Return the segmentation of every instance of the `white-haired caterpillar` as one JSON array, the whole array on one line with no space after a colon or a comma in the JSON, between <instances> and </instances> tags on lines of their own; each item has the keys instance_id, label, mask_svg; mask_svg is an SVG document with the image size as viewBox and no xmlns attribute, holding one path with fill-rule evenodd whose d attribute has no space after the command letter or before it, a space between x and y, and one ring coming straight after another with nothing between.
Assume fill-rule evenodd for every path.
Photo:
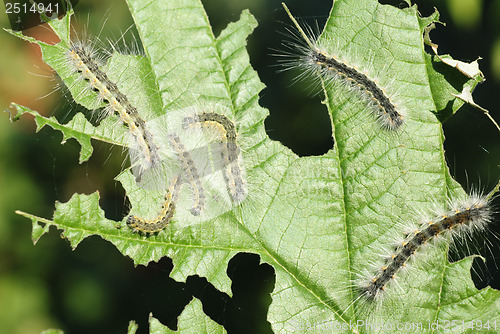
<instances>
[{"instance_id":1,"label":"white-haired caterpillar","mask_svg":"<svg viewBox=\"0 0 500 334\"><path fill-rule=\"evenodd\" d=\"M187 176L187 180L190 184L194 195L194 203L190 211L192 215L198 216L202 211L204 207L205 203L205 198L204 189L200 178L200 174L192 158L190 153L186 150L181 140L177 134L173 133L168 135L168 138L172 147L174 148L176 155L182 166L182 174Z\"/></svg>"},{"instance_id":2,"label":"white-haired caterpillar","mask_svg":"<svg viewBox=\"0 0 500 334\"><path fill-rule=\"evenodd\" d=\"M282 3L283 7L295 26L299 33L299 41L288 41L283 44L288 50L289 54L285 54L285 59L282 64L286 70L297 67L304 71L300 77L311 75L321 77L327 85L340 82L361 97L375 114L377 119L383 128L390 130L396 130L403 124L404 120L402 114L397 110L395 105L386 93L384 89L378 86L376 80L370 78L370 76L362 72L354 66L336 56L329 54L321 47L315 39L311 30L306 28L304 30L291 13L286 5Z\"/></svg>"},{"instance_id":3,"label":"white-haired caterpillar","mask_svg":"<svg viewBox=\"0 0 500 334\"><path fill-rule=\"evenodd\" d=\"M450 233L452 238L461 238L468 232L481 231L485 230L491 220L492 212L491 201L486 198L475 195L470 195L465 200L454 203L450 203L447 211L439 212L435 213L434 217L429 218L420 223L418 228L408 234L404 241L396 246L394 253L389 255L385 260L385 264L370 278L363 281L359 287L362 296L369 300L376 300L398 273L412 258L424 244L438 237L446 232Z\"/></svg>"},{"instance_id":4,"label":"white-haired caterpillar","mask_svg":"<svg viewBox=\"0 0 500 334\"><path fill-rule=\"evenodd\" d=\"M178 176L174 178L172 183L164 197L164 202L162 203L162 207L156 218L150 220L139 217L135 215L129 215L127 218L127 225L135 231L133 232L141 232L147 234L151 234L159 232L167 226L173 217L180 190L182 186L182 178Z\"/></svg>"},{"instance_id":5,"label":"white-haired caterpillar","mask_svg":"<svg viewBox=\"0 0 500 334\"><path fill-rule=\"evenodd\" d=\"M227 184L230 196L233 202L239 204L244 200L248 192L244 176L244 172L241 163L241 156L240 149L237 143L237 134L235 124L225 115L213 112L202 112L183 118L183 128L185 129L191 126L198 125L204 127L215 127L222 133L223 145L221 151L221 156L223 160L224 177Z\"/></svg>"},{"instance_id":6,"label":"white-haired caterpillar","mask_svg":"<svg viewBox=\"0 0 500 334\"><path fill-rule=\"evenodd\" d=\"M138 170L137 180L140 180L141 176L146 170L159 166L161 159L158 145L155 142L152 134L148 129L145 122L141 117L137 109L130 101L125 94L120 91L116 83L112 82L104 71L100 68L98 59L95 59L95 52L90 45L85 44L81 42L71 42L69 50L67 52L67 56L73 66L75 72L79 72L89 84L92 89L97 92L100 99L108 103L108 112L113 112L117 114L122 122L127 126L130 132L132 141L130 149L135 152L131 152L130 156L137 156ZM132 164L133 166L136 162L132 160Z\"/></svg>"}]
</instances>

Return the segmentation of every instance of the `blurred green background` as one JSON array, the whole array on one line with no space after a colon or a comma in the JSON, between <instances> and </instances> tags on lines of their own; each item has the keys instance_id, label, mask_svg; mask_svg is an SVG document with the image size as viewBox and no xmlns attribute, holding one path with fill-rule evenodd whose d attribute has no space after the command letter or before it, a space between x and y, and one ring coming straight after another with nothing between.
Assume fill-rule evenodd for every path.
<instances>
[{"instance_id":1,"label":"blurred green background","mask_svg":"<svg viewBox=\"0 0 500 334\"><path fill-rule=\"evenodd\" d=\"M79 145L72 140L61 146L62 135L48 128L35 134L33 120L26 117L13 124L9 122L8 113L2 113L0 120L0 333L38 333L49 327L61 328L68 333L126 333L128 320L140 320L141 332L145 332L147 315L151 310L167 324L175 328L175 318L190 297L183 292L184 287L168 279L170 264L168 259L144 268L134 269L131 260L122 256L113 246L96 237L84 241L74 252L54 229L34 246L30 238L31 223L15 214L14 210L21 210L48 218L52 216L55 200L66 202L74 192L89 194L99 189L107 218L120 220L128 211L123 188L112 178L122 169L122 162L126 157L121 150L97 143L94 155L88 163L78 165ZM282 142L299 155L323 154L333 145L327 111L320 102L320 96L312 97L298 85L290 86L291 75L277 73L276 58L271 56L272 50L280 47L288 21L279 0L204 0L204 4L217 35L229 23L238 19L242 10L248 7L260 25L250 37L248 44L251 63L267 87L261 94L261 105L269 109L271 114L266 121L266 130L271 138ZM446 27L440 26L431 34L433 41L439 44L441 54L449 53L456 59L471 61L481 57L480 66L487 79L474 93L475 102L489 110L495 119L500 120L495 98L500 88L500 1L462 0L430 1L416 1L422 13L428 16L436 6ZM59 81L41 61L36 48L2 31L0 35L0 106L3 111L11 101L30 107L47 116L54 115L62 121L67 121L80 109L64 94L64 89L55 89ZM465 105L457 114L445 123L446 155L452 174L466 188L491 189L500 177L499 168L500 145L499 134L484 115ZM89 34L115 40L133 23L125 2L106 0L83 0L76 6L77 20ZM332 4L329 0L288 0L287 4L294 14L310 24L324 24ZM39 27L28 32L41 38L48 37L46 29ZM157 294L159 288L166 294L162 302L152 301L148 296ZM8 27L7 17L2 10L0 21L3 27ZM403 1L380 1L402 7Z\"/></svg>"}]
</instances>

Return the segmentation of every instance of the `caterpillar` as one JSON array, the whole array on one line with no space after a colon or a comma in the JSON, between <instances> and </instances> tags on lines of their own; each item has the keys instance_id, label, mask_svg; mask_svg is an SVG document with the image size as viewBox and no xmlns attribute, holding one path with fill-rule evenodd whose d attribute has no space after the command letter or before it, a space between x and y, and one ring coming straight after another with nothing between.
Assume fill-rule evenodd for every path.
<instances>
[{"instance_id":1,"label":"caterpillar","mask_svg":"<svg viewBox=\"0 0 500 334\"><path fill-rule=\"evenodd\" d=\"M186 150L181 140L177 134L169 134L168 138L172 147L173 147L175 151L179 161L181 162L183 174L187 176L187 180L190 184L194 195L194 202L193 206L190 210L191 214L196 216L200 215L202 211L205 204L205 196L204 191L198 170L192 158L190 153Z\"/></svg>"},{"instance_id":2,"label":"caterpillar","mask_svg":"<svg viewBox=\"0 0 500 334\"><path fill-rule=\"evenodd\" d=\"M285 54L285 59L282 63L286 70L291 68L298 67L304 71L301 77L312 75L314 77L319 77L323 79L327 85L333 83L341 83L357 94L372 110L375 114L377 119L383 128L390 130L397 130L404 122L403 116L396 108L390 97L386 94L385 89L381 88L374 79L370 78L368 74L361 72L358 68L339 58L324 51L312 35L311 30L306 28L304 30L291 13L286 5L282 3L283 7L295 26L299 33L299 41L290 41L283 44L290 54Z\"/></svg>"},{"instance_id":3,"label":"caterpillar","mask_svg":"<svg viewBox=\"0 0 500 334\"><path fill-rule=\"evenodd\" d=\"M245 198L248 192L243 170L241 164L241 158L240 149L237 142L237 134L235 124L225 115L213 112L201 112L192 116L188 116L183 119L183 129L196 125L204 127L209 127L218 129L222 134L223 146L220 153L224 164L224 176L230 196L233 202L237 204L241 203Z\"/></svg>"},{"instance_id":4,"label":"caterpillar","mask_svg":"<svg viewBox=\"0 0 500 334\"><path fill-rule=\"evenodd\" d=\"M146 234L152 234L157 233L164 229L170 222L174 215L178 198L182 185L182 181L180 176L174 177L173 184L169 188L164 197L164 202L162 203L162 207L156 218L149 220L133 215L129 215L127 218L127 225L135 231L133 232L141 232Z\"/></svg>"},{"instance_id":5,"label":"caterpillar","mask_svg":"<svg viewBox=\"0 0 500 334\"><path fill-rule=\"evenodd\" d=\"M394 280L399 271L406 266L407 262L411 260L415 254L421 250L422 246L431 241L446 233L450 233L453 238L462 238L470 232L485 230L491 220L492 214L491 201L484 197L475 195L471 195L464 200L449 204L448 210L435 215L435 217L425 219L416 230L409 233L402 243L395 246L394 252L385 259L385 264L371 277L361 283L359 287L361 295L372 301L377 300L381 295L391 281Z\"/></svg>"},{"instance_id":6,"label":"caterpillar","mask_svg":"<svg viewBox=\"0 0 500 334\"><path fill-rule=\"evenodd\" d=\"M108 103L108 111L104 114L112 112L116 113L120 119L128 128L132 137L131 152L130 156L138 156L137 161L131 162L134 168L135 163L139 164L137 179L139 181L143 173L147 170L159 166L161 162L160 151L158 146L155 142L154 137L147 127L146 123L139 113L136 107L132 105L128 97L120 91L116 83L112 82L104 71L99 66L100 61L95 56L95 52L90 45L79 41L77 42L71 42L67 56L73 66L74 71L80 73L83 78L89 83L90 88L98 93L99 98Z\"/></svg>"}]
</instances>

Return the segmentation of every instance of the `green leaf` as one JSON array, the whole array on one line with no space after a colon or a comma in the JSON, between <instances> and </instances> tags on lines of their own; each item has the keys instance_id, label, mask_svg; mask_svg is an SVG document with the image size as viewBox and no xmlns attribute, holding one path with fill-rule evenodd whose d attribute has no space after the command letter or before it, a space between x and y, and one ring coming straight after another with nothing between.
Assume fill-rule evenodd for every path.
<instances>
[{"instance_id":1,"label":"green leaf","mask_svg":"<svg viewBox=\"0 0 500 334\"><path fill-rule=\"evenodd\" d=\"M427 248L409 275L398 280L402 293L388 295L387 302L367 313L357 313L357 293L353 283L357 275L369 270L391 238L403 234L400 223L414 219L416 212L429 211L435 202L441 203L463 194L461 187L451 178L444 158L442 126L435 114L444 105L455 102L453 84L436 72L432 60L424 51L423 40L424 20L419 17L415 6L403 10L371 0L340 0L335 2L320 41L322 45L348 50L357 60L380 74L380 80L399 94L405 111L405 124L393 132L381 128L364 106L343 88L326 87L324 102L331 116L335 146L326 155L300 158L282 145L269 139L262 123L268 112L258 105L258 95L264 87L251 67L245 48L246 38L256 26L256 21L246 10L216 38L199 0L151 1L130 1L129 5L147 57L113 55L107 69L113 81L127 76L121 89L145 106L142 116L148 119L194 105L220 105L238 121L239 138L250 193L242 204L214 217L201 221L179 211L166 229L150 237L134 234L122 223L108 220L99 206L99 193L73 196L68 203L58 204L52 221L22 213L33 221L33 239L37 239L47 231L39 223L56 226L75 248L85 237L95 234L111 242L137 264L146 264L167 255L173 262L172 278L182 282L190 275L204 276L218 289L229 294L231 282L226 273L227 262L238 252L256 253L274 268L277 277L267 318L275 332L285 332L323 324L345 324L352 333L377 331L349 325L358 321L398 324L407 322L428 324L456 320L499 321L500 293L490 288L476 291L470 277L470 258L454 263L448 261L447 248ZM45 60L57 70L77 102L92 110L97 107L95 96L76 77L59 66L69 39L69 21L68 17L51 24L64 42L55 46L41 44ZM89 159L89 138L114 140L118 145L127 146L123 132L115 137L116 123L103 123L95 132L77 115L73 124L63 126L47 118L47 124L80 141L82 148L81 160ZM158 211L162 193L140 188L128 170L117 177L125 188L134 213L148 215ZM206 322L197 303L184 312L200 315L184 323L197 329ZM459 325L453 325L454 332L461 332Z\"/></svg>"},{"instance_id":2,"label":"green leaf","mask_svg":"<svg viewBox=\"0 0 500 334\"><path fill-rule=\"evenodd\" d=\"M127 334L135 334L138 328L138 325L134 322L136 321L130 321Z\"/></svg>"},{"instance_id":3,"label":"green leaf","mask_svg":"<svg viewBox=\"0 0 500 334\"><path fill-rule=\"evenodd\" d=\"M123 140L125 137L125 129L121 128L116 128L116 120L108 119L103 120L99 126L95 127L85 119L81 113L75 115L74 118L65 124L61 124L53 117L48 118L40 115L39 113L28 108L12 102L11 107L16 111L16 115L11 115L11 121L15 123L23 114L27 113L33 115L37 126L36 131L40 131L46 124L56 130L60 131L63 135L63 145L69 138L74 138L80 143L81 147L79 163L83 163L89 159L93 152L91 141L93 139L119 146L127 146Z\"/></svg>"}]
</instances>

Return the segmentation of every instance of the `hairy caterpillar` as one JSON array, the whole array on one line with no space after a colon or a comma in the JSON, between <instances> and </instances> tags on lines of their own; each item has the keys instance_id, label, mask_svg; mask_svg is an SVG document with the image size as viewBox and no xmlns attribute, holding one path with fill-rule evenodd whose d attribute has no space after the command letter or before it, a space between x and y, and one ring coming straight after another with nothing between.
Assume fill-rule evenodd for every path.
<instances>
[{"instance_id":1,"label":"hairy caterpillar","mask_svg":"<svg viewBox=\"0 0 500 334\"><path fill-rule=\"evenodd\" d=\"M182 185L182 178L179 176L174 178L173 183L169 188L164 197L164 202L162 203L162 207L156 218L150 220L139 217L135 215L129 215L127 218L127 225L132 228L136 232L141 232L147 234L151 234L159 232L167 226L173 217L176 207L178 198Z\"/></svg>"},{"instance_id":2,"label":"hairy caterpillar","mask_svg":"<svg viewBox=\"0 0 500 334\"><path fill-rule=\"evenodd\" d=\"M132 105L128 97L120 91L116 83L112 82L104 71L100 67L100 60L95 59L95 51L87 44L80 42L71 42L67 56L74 68L74 71L80 74L89 84L91 89L98 92L99 99L106 101L108 105L107 109L117 114L129 130L132 138L131 150L132 150L131 156L138 156L137 161L139 165L139 171L137 176L138 180L146 170L159 166L161 159L158 145L154 141L153 135L148 129L146 123L139 113L136 107Z\"/></svg>"},{"instance_id":3,"label":"hairy caterpillar","mask_svg":"<svg viewBox=\"0 0 500 334\"><path fill-rule=\"evenodd\" d=\"M194 202L193 207L189 210L193 215L198 216L202 211L205 204L205 195L203 186L200 178L200 174L192 158L190 153L186 150L181 140L177 134L169 134L168 137L171 143L182 166L183 175L186 175L187 180L190 184L193 191L194 197Z\"/></svg>"},{"instance_id":4,"label":"hairy caterpillar","mask_svg":"<svg viewBox=\"0 0 500 334\"><path fill-rule=\"evenodd\" d=\"M328 53L315 39L311 30L307 28L303 29L291 13L286 5L282 3L285 10L298 31L298 34L293 34L300 40L284 42L284 46L288 49L287 54L283 55L286 58L281 62L285 70L297 67L304 72L299 78L310 76L322 78L327 85L340 83L360 97L373 112L383 128L390 130L397 130L404 122L403 116L386 92L386 90L378 85L377 80L371 78L369 74L363 72L358 68L340 57Z\"/></svg>"},{"instance_id":5,"label":"hairy caterpillar","mask_svg":"<svg viewBox=\"0 0 500 334\"><path fill-rule=\"evenodd\" d=\"M406 265L418 252L422 252L422 247L427 243L439 238L444 234L449 234L453 238L463 239L463 237L471 232L483 232L491 221L493 211L491 207L491 201L484 197L474 195L470 195L464 200L456 201L448 203L448 209L436 212L431 216L422 220L413 231L409 232L403 241L395 245L393 253L387 255L381 268L377 269L375 275L362 281L359 285L360 294L368 300L373 301L378 299L390 283Z\"/></svg>"}]
</instances>

